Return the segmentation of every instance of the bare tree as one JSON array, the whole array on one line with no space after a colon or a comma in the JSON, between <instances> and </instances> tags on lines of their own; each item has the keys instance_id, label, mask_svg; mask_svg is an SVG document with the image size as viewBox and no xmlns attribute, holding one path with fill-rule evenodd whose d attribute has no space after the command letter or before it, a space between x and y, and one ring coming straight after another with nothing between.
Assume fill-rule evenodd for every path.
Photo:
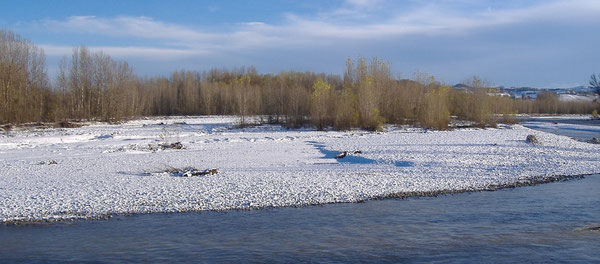
<instances>
[{"instance_id":1,"label":"bare tree","mask_svg":"<svg viewBox=\"0 0 600 264\"><path fill-rule=\"evenodd\" d=\"M420 106L419 115L419 122L422 126L435 129L444 130L448 128L450 113L448 107L448 97L449 87L441 86L441 87L433 89L426 93L423 102Z\"/></svg>"},{"instance_id":2,"label":"bare tree","mask_svg":"<svg viewBox=\"0 0 600 264\"><path fill-rule=\"evenodd\" d=\"M318 78L313 85L313 91L311 95L310 105L311 121L316 126L318 130L323 130L329 123L329 119L328 112L331 95L331 86L320 78Z\"/></svg>"},{"instance_id":3,"label":"bare tree","mask_svg":"<svg viewBox=\"0 0 600 264\"><path fill-rule=\"evenodd\" d=\"M598 78L596 75L592 74L590 79L589 83L595 90L598 95L600 95L600 80L597 80L600 78L600 74L598 74Z\"/></svg>"},{"instance_id":4,"label":"bare tree","mask_svg":"<svg viewBox=\"0 0 600 264\"><path fill-rule=\"evenodd\" d=\"M36 121L49 116L44 113L45 105L49 92L49 81L46 73L45 58L44 51L33 44L10 31L0 30L0 123Z\"/></svg>"}]
</instances>

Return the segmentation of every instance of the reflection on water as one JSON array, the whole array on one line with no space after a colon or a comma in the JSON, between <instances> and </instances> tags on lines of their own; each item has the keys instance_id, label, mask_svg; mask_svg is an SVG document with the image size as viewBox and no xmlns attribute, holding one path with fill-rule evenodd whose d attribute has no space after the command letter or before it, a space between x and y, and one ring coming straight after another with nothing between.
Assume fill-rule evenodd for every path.
<instances>
[{"instance_id":1,"label":"reflection on water","mask_svg":"<svg viewBox=\"0 0 600 264\"><path fill-rule=\"evenodd\" d=\"M483 262L521 263L527 262L575 262L600 263L600 232L593 228L600 225L600 175L592 175L584 179L488 192L478 192L436 197L382 200L351 204L335 204L295 208L279 208L266 210L120 216L104 221L81 221L35 226L0 226L0 262L81 262L85 261L118 262L205 262L209 261L228 262Z\"/></svg>"}]
</instances>

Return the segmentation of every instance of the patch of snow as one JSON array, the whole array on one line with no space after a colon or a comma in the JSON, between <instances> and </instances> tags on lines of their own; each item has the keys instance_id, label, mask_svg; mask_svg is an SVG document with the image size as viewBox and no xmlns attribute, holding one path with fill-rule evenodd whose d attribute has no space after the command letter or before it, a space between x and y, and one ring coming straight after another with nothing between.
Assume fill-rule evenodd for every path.
<instances>
[{"instance_id":1,"label":"patch of snow","mask_svg":"<svg viewBox=\"0 0 600 264\"><path fill-rule=\"evenodd\" d=\"M502 129L465 129L449 131L429 131L407 127L387 126L384 133L371 133L363 131L336 131L288 130L272 125L240 129L234 128L238 118L212 116L206 117L147 118L114 125L98 123L79 128L65 129L47 129L42 132L13 130L10 137L0 137L0 222L90 218L115 214L239 209L320 204L338 202L352 202L404 192L430 192L446 190L479 190L491 185L514 183L528 177L600 173L600 150L598 146L516 125ZM167 173L146 173L186 167L218 169L218 174L193 177L173 177ZM187 148L176 150L150 151L145 147L160 144L165 130L169 131L170 142L180 142ZM526 144L525 139L531 133L540 140L541 145ZM336 155L346 150L349 154L342 159L335 159Z\"/></svg>"},{"instance_id":2,"label":"patch of snow","mask_svg":"<svg viewBox=\"0 0 600 264\"><path fill-rule=\"evenodd\" d=\"M594 97L585 96L581 95L563 94L559 94L558 98L560 101L569 102L592 102L594 99Z\"/></svg>"}]
</instances>

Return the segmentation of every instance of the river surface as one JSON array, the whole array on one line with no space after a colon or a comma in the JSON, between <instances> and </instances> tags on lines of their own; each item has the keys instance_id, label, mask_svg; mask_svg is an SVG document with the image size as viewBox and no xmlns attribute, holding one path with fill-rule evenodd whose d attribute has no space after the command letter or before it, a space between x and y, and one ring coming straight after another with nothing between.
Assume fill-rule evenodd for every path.
<instances>
[{"instance_id":1,"label":"river surface","mask_svg":"<svg viewBox=\"0 0 600 264\"><path fill-rule=\"evenodd\" d=\"M0 226L0 263L23 262L36 263L61 262L165 262L169 263L192 262L371 262L543 263L555 262L600 263L600 231L592 230L600 225L600 175L590 175L584 179L488 192L476 192L434 197L378 200L361 203L240 211L118 216L108 220L94 220L67 222L40 225Z\"/></svg>"},{"instance_id":2,"label":"river surface","mask_svg":"<svg viewBox=\"0 0 600 264\"><path fill-rule=\"evenodd\" d=\"M543 117L545 118L527 117L520 122L525 126L534 129L550 133L552 133L570 137L580 141L588 141L594 138L600 138L600 119L575 119L553 118ZM552 123L552 126L540 125L545 123ZM584 126L570 126L568 125L586 125Z\"/></svg>"}]
</instances>

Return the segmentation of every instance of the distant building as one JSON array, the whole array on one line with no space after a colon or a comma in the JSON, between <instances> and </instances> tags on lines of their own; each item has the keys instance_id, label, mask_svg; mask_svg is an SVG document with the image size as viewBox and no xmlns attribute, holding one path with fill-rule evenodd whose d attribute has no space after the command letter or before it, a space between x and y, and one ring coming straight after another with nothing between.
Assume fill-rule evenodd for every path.
<instances>
[{"instance_id":1,"label":"distant building","mask_svg":"<svg viewBox=\"0 0 600 264\"><path fill-rule=\"evenodd\" d=\"M489 92L491 93L486 93L490 96L506 97L512 97L511 94L507 93L499 92Z\"/></svg>"},{"instance_id":2,"label":"distant building","mask_svg":"<svg viewBox=\"0 0 600 264\"><path fill-rule=\"evenodd\" d=\"M537 99L539 91L525 91L523 92L519 93L521 94L515 93L514 99L515 98L520 98L524 100L533 100Z\"/></svg>"}]
</instances>

